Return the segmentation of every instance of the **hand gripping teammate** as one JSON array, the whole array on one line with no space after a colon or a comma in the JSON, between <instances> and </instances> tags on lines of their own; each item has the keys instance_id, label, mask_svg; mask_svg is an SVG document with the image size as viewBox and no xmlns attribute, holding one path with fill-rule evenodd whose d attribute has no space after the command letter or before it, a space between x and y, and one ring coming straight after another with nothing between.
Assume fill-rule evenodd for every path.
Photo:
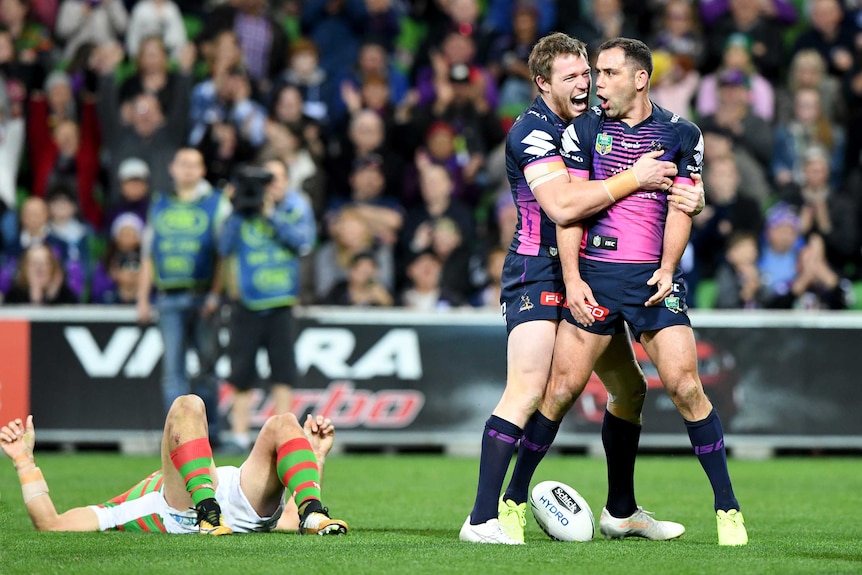
<instances>
[{"instance_id":1,"label":"hand gripping teammate","mask_svg":"<svg viewBox=\"0 0 862 575\"><path fill-rule=\"evenodd\" d=\"M323 463L334 439L334 429L329 419L308 417L303 428L291 413L270 417L263 426L250 454L240 467L215 466L207 436L206 414L203 401L195 395L183 395L174 401L167 416L162 443L162 468L122 494L102 504L74 508L62 513L56 511L43 475L34 460L35 434L32 415L24 421L17 419L0 428L0 447L12 459L21 483L24 502L34 527L40 531L93 531L116 530L216 535L271 531L276 529L297 530L302 534L333 535L345 534L348 528L344 521L330 518L320 499L320 481Z\"/></svg>"},{"instance_id":2,"label":"hand gripping teammate","mask_svg":"<svg viewBox=\"0 0 862 575\"><path fill-rule=\"evenodd\" d=\"M459 532L461 541L510 544L523 543L527 494L532 474L556 434L560 422L551 421L535 412L544 394L550 373L558 324L565 309L563 275L557 249L555 223L567 225L597 213L636 190L668 190L677 172L674 163L656 160L659 150L646 154L629 168L610 180L571 184L560 149L576 145L562 139L567 123L587 110L591 81L586 48L583 43L559 32L541 38L532 51L528 63L540 94L521 115L508 133L506 148L507 173L520 217L503 270L501 304L508 332L506 389L483 431L478 487L474 506ZM619 333L613 340L597 370L604 383L628 382L631 391L627 396L616 398L614 419L639 429L640 414L647 383L636 362L628 336ZM702 186L681 186L673 197L683 211L693 212L703 208ZM501 487L514 451L520 441L519 458L506 494L500 499ZM609 469L625 469L629 462L618 463L619 452L608 453ZM631 477L619 481L633 485Z\"/></svg>"},{"instance_id":3,"label":"hand gripping teammate","mask_svg":"<svg viewBox=\"0 0 862 575\"><path fill-rule=\"evenodd\" d=\"M605 351L627 324L656 366L663 385L682 415L695 453L713 488L719 545L746 545L748 536L729 475L721 423L699 380L695 340L687 312L685 285L678 266L690 234L691 222L664 193L638 193L620 200L607 210L573 226L557 230L571 312L559 326L552 377L539 412L552 421L559 421L581 393L594 367L602 364ZM680 174L673 185L688 184L702 169L703 139L697 126L653 104L649 98L649 81L652 70L651 51L642 41L618 37L601 45L597 60L597 96L602 104L573 121L563 139L587 144L585 152L568 151L576 169L572 180L614 177L620 166L628 165L649 149L667 150L663 157L678 164ZM609 507L603 510L599 528L608 537L626 536L619 514ZM588 305L608 310L601 322L591 315ZM609 385L610 397L625 391Z\"/></svg>"}]
</instances>

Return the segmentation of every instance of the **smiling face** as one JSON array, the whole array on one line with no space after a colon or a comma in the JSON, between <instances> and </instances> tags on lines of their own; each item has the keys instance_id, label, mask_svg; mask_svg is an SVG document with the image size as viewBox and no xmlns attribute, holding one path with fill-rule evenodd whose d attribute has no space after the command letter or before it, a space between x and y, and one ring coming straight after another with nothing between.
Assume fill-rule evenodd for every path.
<instances>
[{"instance_id":1,"label":"smiling face","mask_svg":"<svg viewBox=\"0 0 862 575\"><path fill-rule=\"evenodd\" d=\"M567 122L584 112L588 107L591 84L590 67L588 62L583 56L572 54L565 54L555 58L552 64L550 77L546 79L539 76L537 82L545 101L554 113Z\"/></svg>"}]
</instances>

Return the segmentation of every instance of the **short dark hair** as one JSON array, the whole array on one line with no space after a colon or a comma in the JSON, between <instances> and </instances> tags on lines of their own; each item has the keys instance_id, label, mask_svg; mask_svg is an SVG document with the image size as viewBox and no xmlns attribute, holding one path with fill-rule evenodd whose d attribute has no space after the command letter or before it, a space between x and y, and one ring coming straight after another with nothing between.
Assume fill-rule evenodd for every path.
<instances>
[{"instance_id":1,"label":"short dark hair","mask_svg":"<svg viewBox=\"0 0 862 575\"><path fill-rule=\"evenodd\" d=\"M599 53L609 49L619 48L623 50L625 57L626 64L634 64L636 70L644 69L651 78L653 71L652 55L648 46L643 42L639 40L630 38L618 37L607 41L600 45L599 49Z\"/></svg>"}]
</instances>

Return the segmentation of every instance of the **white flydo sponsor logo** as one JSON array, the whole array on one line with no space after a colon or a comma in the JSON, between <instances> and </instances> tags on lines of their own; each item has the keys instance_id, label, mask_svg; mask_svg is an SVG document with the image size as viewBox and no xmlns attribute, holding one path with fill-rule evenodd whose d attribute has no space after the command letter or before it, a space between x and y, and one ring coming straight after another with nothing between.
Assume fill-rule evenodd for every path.
<instances>
[{"instance_id":1,"label":"white flydo sponsor logo","mask_svg":"<svg viewBox=\"0 0 862 575\"><path fill-rule=\"evenodd\" d=\"M542 156L557 148L551 135L541 130L533 130L520 142L529 146L524 150L526 154L534 156Z\"/></svg>"},{"instance_id":2,"label":"white flydo sponsor logo","mask_svg":"<svg viewBox=\"0 0 862 575\"><path fill-rule=\"evenodd\" d=\"M579 138L573 126L569 125L562 134L561 143L561 153L564 157L572 159L579 162L583 161L581 157L575 154L581 153Z\"/></svg>"}]
</instances>

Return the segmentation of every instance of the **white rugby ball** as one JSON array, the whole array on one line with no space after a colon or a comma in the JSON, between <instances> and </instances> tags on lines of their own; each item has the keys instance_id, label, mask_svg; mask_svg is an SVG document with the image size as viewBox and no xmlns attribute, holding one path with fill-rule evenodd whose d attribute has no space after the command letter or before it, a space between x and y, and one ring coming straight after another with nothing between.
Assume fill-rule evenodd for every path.
<instances>
[{"instance_id":1,"label":"white rugby ball","mask_svg":"<svg viewBox=\"0 0 862 575\"><path fill-rule=\"evenodd\" d=\"M532 490L530 498L531 509L536 521L545 533L554 540L570 542L585 542L593 539L595 529L593 514L587 502L574 488L558 481L543 481L536 485Z\"/></svg>"}]
</instances>

